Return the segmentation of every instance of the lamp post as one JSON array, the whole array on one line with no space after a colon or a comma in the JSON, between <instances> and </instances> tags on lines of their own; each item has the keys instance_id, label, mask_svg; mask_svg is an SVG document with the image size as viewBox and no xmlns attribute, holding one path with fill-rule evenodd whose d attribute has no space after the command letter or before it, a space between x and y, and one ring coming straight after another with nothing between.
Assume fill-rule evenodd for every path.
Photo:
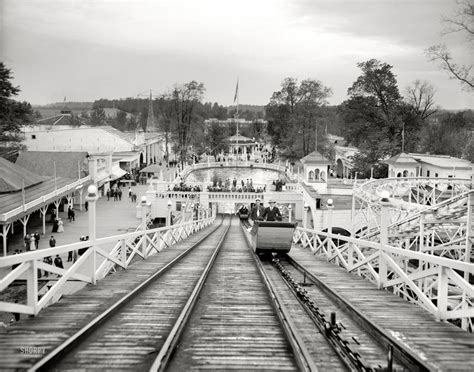
<instances>
[{"instance_id":1,"label":"lamp post","mask_svg":"<svg viewBox=\"0 0 474 372\"><path fill-rule=\"evenodd\" d=\"M89 207L88 219L89 225L89 240L91 244L92 254L92 270L91 274L92 280L92 284L96 284L96 248L95 244L96 238L96 202L98 199L98 188L94 185L90 185L87 190L87 195L85 199L88 203Z\"/></svg>"},{"instance_id":2,"label":"lamp post","mask_svg":"<svg viewBox=\"0 0 474 372\"><path fill-rule=\"evenodd\" d=\"M332 217L334 205L333 206L333 201L332 199L328 199L327 201L328 217L328 233L331 234L332 234ZM330 257L331 249L332 237L328 236L327 247L327 256Z\"/></svg>"},{"instance_id":3,"label":"lamp post","mask_svg":"<svg viewBox=\"0 0 474 372\"><path fill-rule=\"evenodd\" d=\"M303 220L303 228L307 229L307 222L308 216L307 216L309 208L309 204L305 203L304 202L304 206L303 209L304 207Z\"/></svg>"},{"instance_id":4,"label":"lamp post","mask_svg":"<svg viewBox=\"0 0 474 372\"><path fill-rule=\"evenodd\" d=\"M390 194L388 190L383 190L380 194L381 197L380 202L381 206L380 225L380 243L381 247L388 244L388 233L389 217L389 213L390 199L389 201ZM387 270L386 253L381 250L379 254L379 278L378 285L379 289L383 287L387 279Z\"/></svg>"},{"instance_id":5,"label":"lamp post","mask_svg":"<svg viewBox=\"0 0 474 372\"><path fill-rule=\"evenodd\" d=\"M144 258L146 258L146 232L147 226L146 221L147 203L146 196L142 196L141 199L141 207L142 227L143 234L142 239L142 253Z\"/></svg>"},{"instance_id":6,"label":"lamp post","mask_svg":"<svg viewBox=\"0 0 474 372\"><path fill-rule=\"evenodd\" d=\"M289 218L289 222L293 221L292 220L292 208L291 203L289 206L288 204Z\"/></svg>"},{"instance_id":7,"label":"lamp post","mask_svg":"<svg viewBox=\"0 0 474 372\"><path fill-rule=\"evenodd\" d=\"M172 201L170 200L169 199L167 203L168 211L167 221L166 225L168 226L171 226L171 213Z\"/></svg>"}]
</instances>

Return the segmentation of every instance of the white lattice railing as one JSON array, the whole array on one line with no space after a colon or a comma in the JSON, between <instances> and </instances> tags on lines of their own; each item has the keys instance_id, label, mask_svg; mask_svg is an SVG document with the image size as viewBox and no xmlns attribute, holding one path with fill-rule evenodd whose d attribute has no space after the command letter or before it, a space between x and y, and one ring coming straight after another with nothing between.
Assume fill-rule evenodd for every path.
<instances>
[{"instance_id":1,"label":"white lattice railing","mask_svg":"<svg viewBox=\"0 0 474 372\"><path fill-rule=\"evenodd\" d=\"M328 260L344 268L349 272L354 272L372 282L380 288L385 288L413 303L417 304L436 316L439 320L449 320L454 321L464 329L472 332L474 315L474 285L468 280L474 276L474 264L382 244L308 229L297 228L293 237L293 241L312 251L314 255L324 256Z\"/></svg>"},{"instance_id":2,"label":"white lattice railing","mask_svg":"<svg viewBox=\"0 0 474 372\"><path fill-rule=\"evenodd\" d=\"M127 269L133 259L145 259L182 240L213 223L216 216L162 228L146 230L138 230L130 233L96 239L95 241L86 241L45 249L38 250L0 258L0 272L5 273L0 280L0 292L2 292L17 280L26 280L27 296L25 303L0 302L0 311L30 314L36 315L45 307L59 299L62 294L70 292L75 282L95 283L117 268ZM57 255L63 256L80 249L86 250L69 268L62 269L44 262L44 258L49 256L53 258ZM47 285L40 288L38 271L48 273ZM109 252L107 247L114 246Z\"/></svg>"}]
</instances>

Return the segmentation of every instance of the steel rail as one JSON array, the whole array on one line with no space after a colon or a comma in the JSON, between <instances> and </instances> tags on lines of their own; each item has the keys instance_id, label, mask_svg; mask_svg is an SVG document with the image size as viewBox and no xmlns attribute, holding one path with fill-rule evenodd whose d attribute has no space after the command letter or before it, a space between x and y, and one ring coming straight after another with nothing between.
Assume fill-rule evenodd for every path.
<instances>
[{"instance_id":1,"label":"steel rail","mask_svg":"<svg viewBox=\"0 0 474 372\"><path fill-rule=\"evenodd\" d=\"M228 225L212 254L205 268L197 282L191 294L176 321L161 349L154 361L149 370L153 372L158 371L164 371L183 331L192 312L195 304L207 278L209 273L213 266L216 258L220 251L231 225L232 216L230 216L230 220Z\"/></svg>"},{"instance_id":2,"label":"steel rail","mask_svg":"<svg viewBox=\"0 0 474 372\"><path fill-rule=\"evenodd\" d=\"M259 273L265 284L272 301L272 303L285 333L294 353L296 362L302 371L319 371L311 356L304 342L291 318L290 312L288 311L281 298L276 291L272 282L266 273L257 254L253 252L252 256L256 264ZM247 240L248 249L252 249L251 248Z\"/></svg>"},{"instance_id":3,"label":"steel rail","mask_svg":"<svg viewBox=\"0 0 474 372\"><path fill-rule=\"evenodd\" d=\"M355 306L342 296L337 293L325 283L319 279L302 265L286 254L286 258L290 264L303 274L319 287L323 292L351 314L366 331L385 346L393 346L394 356L403 364L407 365L410 370L424 371L428 371L436 368L411 350L406 348L403 344L383 330L384 329L374 323Z\"/></svg>"},{"instance_id":4,"label":"steel rail","mask_svg":"<svg viewBox=\"0 0 474 372\"><path fill-rule=\"evenodd\" d=\"M149 277L130 292L118 300L106 310L97 316L91 321L46 355L27 370L29 371L33 371L49 369L62 356L77 343L103 323L118 311L122 307L133 299L145 289L154 281L160 277L177 263L191 252L195 248L207 239L222 226L224 219L222 219L220 224L211 230L208 234L204 236L191 246Z\"/></svg>"}]
</instances>

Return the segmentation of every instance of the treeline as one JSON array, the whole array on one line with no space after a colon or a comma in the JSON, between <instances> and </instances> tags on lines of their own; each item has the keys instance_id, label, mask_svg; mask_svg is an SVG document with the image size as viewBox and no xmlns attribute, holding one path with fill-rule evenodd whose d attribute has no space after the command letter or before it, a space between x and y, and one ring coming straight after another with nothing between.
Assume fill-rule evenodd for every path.
<instances>
[{"instance_id":1,"label":"treeline","mask_svg":"<svg viewBox=\"0 0 474 372\"><path fill-rule=\"evenodd\" d=\"M403 151L448 155L474 161L474 140L472 135L474 128L474 111L454 112L439 111L435 106L434 89L427 81L414 81L406 90L404 96L400 93L396 76L392 73L392 65L373 59L356 65L361 69L361 74L348 89L348 99L336 107L327 106L327 98L333 93L319 81L314 79L307 79L300 82L292 78L285 79L282 83L280 91L274 92L266 110L268 125L268 132L273 142L280 150L280 154L292 160L299 159L311 152L317 147L318 151L329 158L333 157L334 151L325 137L326 132L343 136L349 144L358 148L360 153L353 158L354 167L352 172L357 172L362 177L369 177L373 168L375 177L387 177L387 166L383 161Z\"/></svg>"}]
</instances>

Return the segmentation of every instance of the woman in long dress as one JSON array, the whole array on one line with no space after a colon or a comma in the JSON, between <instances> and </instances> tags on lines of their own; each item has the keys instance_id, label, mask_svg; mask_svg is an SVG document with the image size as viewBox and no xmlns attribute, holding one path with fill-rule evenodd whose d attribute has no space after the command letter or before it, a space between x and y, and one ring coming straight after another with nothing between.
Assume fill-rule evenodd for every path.
<instances>
[{"instance_id":1,"label":"woman in long dress","mask_svg":"<svg viewBox=\"0 0 474 372\"><path fill-rule=\"evenodd\" d=\"M60 233L64 232L64 229L62 219L59 219L58 222L58 227L57 232Z\"/></svg>"},{"instance_id":2,"label":"woman in long dress","mask_svg":"<svg viewBox=\"0 0 474 372\"><path fill-rule=\"evenodd\" d=\"M34 235L35 234L30 234L29 250L31 251L36 250L36 241Z\"/></svg>"}]
</instances>

